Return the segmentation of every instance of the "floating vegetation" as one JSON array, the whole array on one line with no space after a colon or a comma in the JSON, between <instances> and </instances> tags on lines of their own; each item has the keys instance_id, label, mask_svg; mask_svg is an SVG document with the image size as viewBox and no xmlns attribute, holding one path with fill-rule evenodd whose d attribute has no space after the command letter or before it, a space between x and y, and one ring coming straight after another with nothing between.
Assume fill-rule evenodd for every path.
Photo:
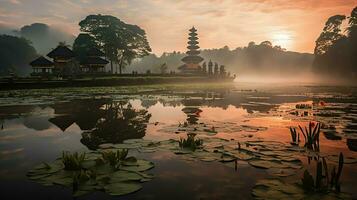
<instances>
[{"instance_id":1,"label":"floating vegetation","mask_svg":"<svg viewBox=\"0 0 357 200\"><path fill-rule=\"evenodd\" d=\"M159 130L160 132L171 133L184 133L188 132L203 135L213 136L219 133L223 132L224 133L232 133L245 132L254 133L262 131L266 131L268 129L267 127L250 125L238 124L234 122L230 122L210 121L212 122L202 123L204 122L196 123L190 123L184 122L177 125L172 125L164 126L160 129Z\"/></svg>"},{"instance_id":2,"label":"floating vegetation","mask_svg":"<svg viewBox=\"0 0 357 200\"><path fill-rule=\"evenodd\" d=\"M77 152L73 153L73 154L69 152L63 152L62 155L62 160L64 167L65 170L81 170L82 168L82 164L85 158L85 153L80 153L80 154Z\"/></svg>"},{"instance_id":3,"label":"floating vegetation","mask_svg":"<svg viewBox=\"0 0 357 200\"><path fill-rule=\"evenodd\" d=\"M134 157L127 157L128 153L128 150L124 149L123 150L98 152L92 152L84 154L64 152L62 158L60 158L51 163L44 163L27 172L29 179L37 182L43 185L49 186L54 185L60 185L71 188L74 196L81 196L96 191L104 191L111 195L125 195L139 190L143 187L139 183L149 181L154 177L151 175L142 173L154 167L154 163L144 160L137 159Z\"/></svg>"},{"instance_id":4,"label":"floating vegetation","mask_svg":"<svg viewBox=\"0 0 357 200\"><path fill-rule=\"evenodd\" d=\"M181 149L185 149L187 148L193 151L195 151L197 148L202 147L203 143L203 140L201 139L195 139L196 134L194 133L188 133L187 135L187 139L184 139L182 137L179 141L179 146Z\"/></svg>"},{"instance_id":5,"label":"floating vegetation","mask_svg":"<svg viewBox=\"0 0 357 200\"><path fill-rule=\"evenodd\" d=\"M258 180L252 191L252 195L255 199L260 200L265 200L288 199L331 199L329 200L336 199L351 199L350 196L344 193L336 193L332 192L324 193L307 193L303 190L302 186L296 183L287 183L281 180L277 179L261 179L263 180Z\"/></svg>"},{"instance_id":6,"label":"floating vegetation","mask_svg":"<svg viewBox=\"0 0 357 200\"><path fill-rule=\"evenodd\" d=\"M296 104L295 108L298 109L312 109L312 105L310 104Z\"/></svg>"},{"instance_id":7,"label":"floating vegetation","mask_svg":"<svg viewBox=\"0 0 357 200\"><path fill-rule=\"evenodd\" d=\"M318 151L319 151L319 140L321 123L318 123L316 124L310 121L308 129L306 126L304 129L299 125L299 127L303 135L305 140L305 145L303 146L311 150ZM305 132L304 130L305 128Z\"/></svg>"},{"instance_id":8,"label":"floating vegetation","mask_svg":"<svg viewBox=\"0 0 357 200\"><path fill-rule=\"evenodd\" d=\"M170 151L177 155L181 159L190 162L197 160L205 162L212 162L216 161L224 163L236 162L239 160L245 162L250 165L257 168L267 169L267 173L272 175L281 177L296 174L296 172L302 168L302 163L299 159L299 156L304 155L305 150L297 146L291 147L292 146L280 142L255 140L253 141L238 142L235 140L229 140L211 137L204 137L199 140L195 139L195 134L190 134L187 139L176 140L152 141L140 139L133 139L124 141L124 144L105 144L101 145L102 148L121 149L125 148L128 145L135 146L135 149L139 152L150 152L148 153L165 150Z\"/></svg>"},{"instance_id":9,"label":"floating vegetation","mask_svg":"<svg viewBox=\"0 0 357 200\"><path fill-rule=\"evenodd\" d=\"M123 150L111 151L103 151L102 153L101 151L103 160L109 162L110 165L116 168L119 168L121 162L125 161L128 154L128 150L126 149L121 149Z\"/></svg>"},{"instance_id":10,"label":"floating vegetation","mask_svg":"<svg viewBox=\"0 0 357 200\"><path fill-rule=\"evenodd\" d=\"M333 167L331 172L329 175L328 167L325 158L322 158L318 160L316 170L316 177L314 181L314 179L310 173L306 170L304 171L304 175L302 179L302 182L304 190L308 192L328 192L333 191L340 192L340 179L339 181L342 171L344 162L344 158L342 153L340 153L339 157L339 161L337 171L336 170L336 166Z\"/></svg>"}]
</instances>

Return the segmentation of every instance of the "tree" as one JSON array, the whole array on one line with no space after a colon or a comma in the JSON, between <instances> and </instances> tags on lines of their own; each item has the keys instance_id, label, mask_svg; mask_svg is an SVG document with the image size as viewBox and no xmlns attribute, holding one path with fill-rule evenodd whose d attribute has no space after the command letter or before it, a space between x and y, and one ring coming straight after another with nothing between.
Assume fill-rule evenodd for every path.
<instances>
[{"instance_id":1,"label":"tree","mask_svg":"<svg viewBox=\"0 0 357 200\"><path fill-rule=\"evenodd\" d=\"M261 42L260 46L265 46L269 48L272 48L273 45L272 44L270 41L264 41L262 42Z\"/></svg>"},{"instance_id":2,"label":"tree","mask_svg":"<svg viewBox=\"0 0 357 200\"><path fill-rule=\"evenodd\" d=\"M81 31L88 34L94 38L105 53L107 57L111 63L111 70L113 73L113 63L119 64L120 73L122 73L122 68L127 65L130 65L133 59L142 57L148 55L151 49L147 40L145 31L136 25L127 24L117 18L113 16L107 15L89 15L83 20L79 23Z\"/></svg>"},{"instance_id":3,"label":"tree","mask_svg":"<svg viewBox=\"0 0 357 200\"><path fill-rule=\"evenodd\" d=\"M314 51L315 55L321 55L327 52L329 48L334 42L344 36L341 33L341 26L342 22L346 19L346 15L336 15L329 18L326 23L322 33L321 33L319 37L316 41L316 46Z\"/></svg>"},{"instance_id":4,"label":"tree","mask_svg":"<svg viewBox=\"0 0 357 200\"><path fill-rule=\"evenodd\" d=\"M4 74L8 74L8 71L13 69L17 73L23 75L28 75L31 71L29 64L32 60L36 58L37 54L35 48L31 45L29 41L23 38L13 36L5 35L0 35L0 73Z\"/></svg>"},{"instance_id":5,"label":"tree","mask_svg":"<svg viewBox=\"0 0 357 200\"><path fill-rule=\"evenodd\" d=\"M315 52L315 59L313 64L315 72L323 73L327 75L333 76L336 80L337 77L343 78L344 81L349 80L356 82L357 78L357 60L356 56L357 52L357 6L352 10L350 18L343 15L337 15L333 16L328 19L322 32L316 42ZM347 18L349 19L348 26L345 31L341 30L341 26L343 22Z\"/></svg>"},{"instance_id":6,"label":"tree","mask_svg":"<svg viewBox=\"0 0 357 200\"><path fill-rule=\"evenodd\" d=\"M355 7L352 11L349 20L349 27L347 28L348 34L348 40L349 48L348 46L349 51L349 55L351 64L351 67L356 66L357 66L357 26L357 7ZM357 70L355 68L355 74Z\"/></svg>"},{"instance_id":7,"label":"tree","mask_svg":"<svg viewBox=\"0 0 357 200\"><path fill-rule=\"evenodd\" d=\"M88 51L89 50L93 48L97 48L98 46L95 41L95 38L94 38L88 34L82 33L78 35L73 44L73 52L76 54L77 60L81 61L85 58Z\"/></svg>"}]
</instances>

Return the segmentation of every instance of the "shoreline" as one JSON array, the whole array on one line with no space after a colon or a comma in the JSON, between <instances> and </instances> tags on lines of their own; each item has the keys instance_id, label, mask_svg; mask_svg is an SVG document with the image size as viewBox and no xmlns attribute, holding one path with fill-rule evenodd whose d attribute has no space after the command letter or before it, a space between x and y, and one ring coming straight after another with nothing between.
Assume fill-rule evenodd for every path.
<instances>
[{"instance_id":1,"label":"shoreline","mask_svg":"<svg viewBox=\"0 0 357 200\"><path fill-rule=\"evenodd\" d=\"M110 78L108 77L87 78L68 80L43 80L30 78L16 79L0 79L0 90L4 91L7 90L35 89L61 88L74 87L95 87L118 86L145 85L155 84L188 83L216 83L233 82L234 78L223 78L200 76L118 76Z\"/></svg>"}]
</instances>

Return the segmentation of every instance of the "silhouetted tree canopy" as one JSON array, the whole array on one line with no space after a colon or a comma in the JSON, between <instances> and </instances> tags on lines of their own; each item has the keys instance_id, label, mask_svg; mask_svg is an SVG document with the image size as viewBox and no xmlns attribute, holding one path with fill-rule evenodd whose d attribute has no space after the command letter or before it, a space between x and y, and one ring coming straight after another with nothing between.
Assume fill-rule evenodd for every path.
<instances>
[{"instance_id":1,"label":"silhouetted tree canopy","mask_svg":"<svg viewBox=\"0 0 357 200\"><path fill-rule=\"evenodd\" d=\"M94 38L105 53L107 57L111 62L111 70L113 73L113 63L119 64L120 74L124 66L130 65L133 59L142 57L148 55L151 49L147 40L145 31L136 25L127 24L117 18L113 16L107 15L89 15L83 20L79 23L81 31L88 34Z\"/></svg>"},{"instance_id":2,"label":"silhouetted tree canopy","mask_svg":"<svg viewBox=\"0 0 357 200\"><path fill-rule=\"evenodd\" d=\"M328 19L322 32L316 42L315 52L314 69L315 72L323 76L328 76L331 78L337 79L339 78L348 81L352 81L357 84L357 7L352 10L350 18L343 15L337 15L333 16ZM342 23L349 18L347 28L344 30L341 29Z\"/></svg>"},{"instance_id":3,"label":"silhouetted tree canopy","mask_svg":"<svg viewBox=\"0 0 357 200\"><path fill-rule=\"evenodd\" d=\"M31 45L29 41L23 38L13 36L5 35L0 35L0 73L3 74L15 73L21 75L28 74L31 70L29 64L37 55L35 48Z\"/></svg>"}]
</instances>

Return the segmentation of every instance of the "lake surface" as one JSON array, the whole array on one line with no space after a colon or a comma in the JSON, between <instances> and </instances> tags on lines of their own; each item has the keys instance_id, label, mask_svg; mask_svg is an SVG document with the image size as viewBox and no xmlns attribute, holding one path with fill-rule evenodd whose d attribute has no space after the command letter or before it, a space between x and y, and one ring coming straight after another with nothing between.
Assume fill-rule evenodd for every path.
<instances>
[{"instance_id":1,"label":"lake surface","mask_svg":"<svg viewBox=\"0 0 357 200\"><path fill-rule=\"evenodd\" d=\"M29 180L26 176L27 171L43 162L50 162L61 156L63 151L89 151L98 149L101 144L112 143L117 144L129 139L141 139L156 141L184 138L191 128L202 126L215 131L197 131L197 138L220 138L243 143L247 141L275 141L290 145L291 139L289 127L306 126L311 120L323 123L320 138L320 153L331 157L327 164L336 165L333 158L341 152L349 163L344 164L341 179L341 191L350 195L353 200L357 198L356 186L357 182L357 112L357 88L347 87L337 87L262 85L236 83L221 85L174 85L134 87L78 88L69 88L50 90L0 91L0 176L1 199L72 199L72 190L59 186L44 186ZM156 176L153 180L142 184L143 189L135 193L120 197L114 197L99 191L78 199L238 199L254 199L251 192L257 180L274 177L268 170L254 167L247 162L239 160L236 168L221 162L206 162L198 160L182 159L182 156L167 150L148 153L131 151L136 157L152 161L156 166L148 172ZM303 167L290 176L278 178L288 182L300 182L304 169L315 171L315 163L302 155ZM139 119L129 122L109 123L111 118L121 116L129 116L134 113ZM312 106L296 109L298 104L306 104ZM108 122L103 129L98 125Z\"/></svg>"}]
</instances>

